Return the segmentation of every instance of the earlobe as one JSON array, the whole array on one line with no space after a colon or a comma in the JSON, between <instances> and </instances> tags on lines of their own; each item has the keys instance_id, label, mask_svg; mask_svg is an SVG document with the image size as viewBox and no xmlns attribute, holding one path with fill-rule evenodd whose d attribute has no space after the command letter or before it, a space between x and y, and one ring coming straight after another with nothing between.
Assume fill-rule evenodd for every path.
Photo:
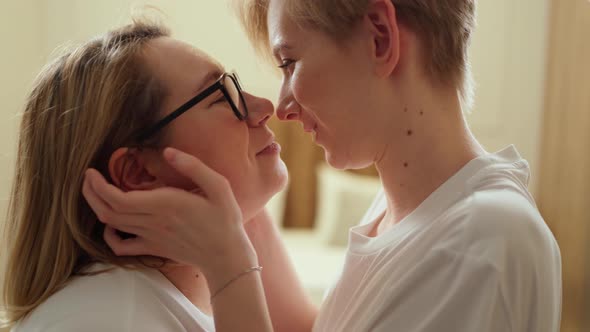
<instances>
[{"instance_id":1,"label":"earlobe","mask_svg":"<svg viewBox=\"0 0 590 332\"><path fill-rule=\"evenodd\" d=\"M113 184L124 190L141 190L152 189L158 186L158 179L150 173L142 157L138 151L125 148L118 148L111 156L109 163L109 171Z\"/></svg>"},{"instance_id":2,"label":"earlobe","mask_svg":"<svg viewBox=\"0 0 590 332\"><path fill-rule=\"evenodd\" d=\"M392 74L399 62L400 54L400 36L398 24L396 16L395 7L390 0L375 0L370 1L366 16L367 22L369 23L372 37L372 51L375 63L376 74L384 77Z\"/></svg>"}]
</instances>

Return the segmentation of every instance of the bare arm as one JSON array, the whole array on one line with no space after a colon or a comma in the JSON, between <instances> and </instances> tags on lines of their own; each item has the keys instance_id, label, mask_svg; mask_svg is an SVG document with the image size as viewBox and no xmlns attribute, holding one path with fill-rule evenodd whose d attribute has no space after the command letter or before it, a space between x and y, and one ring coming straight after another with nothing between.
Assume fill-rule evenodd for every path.
<instances>
[{"instance_id":1,"label":"bare arm","mask_svg":"<svg viewBox=\"0 0 590 332\"><path fill-rule=\"evenodd\" d=\"M317 315L317 309L312 303L309 297L305 292L292 264L278 230L267 211L263 210L259 215L247 222L245 226L246 232L257 253L259 262L264 268L262 275L262 280L274 331L280 332L287 331L311 331L314 322Z\"/></svg>"},{"instance_id":2,"label":"bare arm","mask_svg":"<svg viewBox=\"0 0 590 332\"><path fill-rule=\"evenodd\" d=\"M259 265L256 252L243 227L241 211L226 180L194 157L172 149L166 149L165 156L175 169L192 180L203 190L203 196L173 188L161 188L150 190L124 192L107 182L97 170L88 170L82 190L87 201L101 221L107 225L103 238L117 256L149 255L168 258L185 265L199 266L206 278L210 289L217 294L212 302L217 332L250 331L263 332L272 331L272 326L265 300L261 274L257 272L241 273ZM124 239L118 236L115 229L136 235L132 238Z\"/></svg>"},{"instance_id":3,"label":"bare arm","mask_svg":"<svg viewBox=\"0 0 590 332\"><path fill-rule=\"evenodd\" d=\"M212 302L216 331L273 331L266 302L260 273L256 272L251 272L237 279L215 297Z\"/></svg>"}]
</instances>

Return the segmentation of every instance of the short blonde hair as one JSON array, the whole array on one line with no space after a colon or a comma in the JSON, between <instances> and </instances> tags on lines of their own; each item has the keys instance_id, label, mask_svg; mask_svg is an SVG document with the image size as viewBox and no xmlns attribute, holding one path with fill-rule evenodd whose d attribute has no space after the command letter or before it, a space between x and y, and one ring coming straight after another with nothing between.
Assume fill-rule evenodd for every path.
<instances>
[{"instance_id":1,"label":"short blonde hair","mask_svg":"<svg viewBox=\"0 0 590 332\"><path fill-rule=\"evenodd\" d=\"M421 41L424 51L422 58L425 71L430 78L445 84L450 84L459 91L464 104L471 105L472 82L468 52L472 31L475 26L475 0L391 0L395 7L398 21L416 33ZM370 0L316 0L310 1L286 0L286 10L290 18L300 25L315 28L331 36L340 41L346 38L354 25L366 13ZM256 49L268 57L270 53L269 34L267 23L269 0L245 0L239 2L238 10L246 33Z\"/></svg>"},{"instance_id":2,"label":"short blonde hair","mask_svg":"<svg viewBox=\"0 0 590 332\"><path fill-rule=\"evenodd\" d=\"M46 66L38 76L25 106L21 122L14 179L5 229L2 254L7 256L3 286L4 324L9 326L25 316L63 286L73 276L84 273L84 268L97 261L126 266L138 266L137 260L116 257L102 239L104 226L89 207L81 193L85 170L91 167L96 168L108 177L108 159L117 147L143 144L134 140L134 133L157 122L166 91L153 76L142 59L144 47L149 40L169 35L168 30L159 24L138 20L132 24L110 32L67 53Z\"/></svg>"}]
</instances>

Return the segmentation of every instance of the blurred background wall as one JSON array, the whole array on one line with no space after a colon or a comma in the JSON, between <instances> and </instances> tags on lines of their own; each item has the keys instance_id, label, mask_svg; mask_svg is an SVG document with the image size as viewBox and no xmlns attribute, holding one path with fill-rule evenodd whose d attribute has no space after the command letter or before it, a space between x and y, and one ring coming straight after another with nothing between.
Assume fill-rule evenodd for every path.
<instances>
[{"instance_id":1,"label":"blurred background wall","mask_svg":"<svg viewBox=\"0 0 590 332\"><path fill-rule=\"evenodd\" d=\"M473 131L490 152L514 143L532 167L531 190L538 200L541 210L562 248L564 271L564 331L590 331L590 284L590 214L585 210L590 194L590 68L589 64L590 4L585 0L495 0L478 2L478 26L471 51L474 75L477 83L475 106L468 118ZM34 77L56 48L78 43L128 21L131 13L149 4L159 8L163 14L159 14L172 29L174 36L204 49L228 67L236 69L249 92L275 100L281 78L268 65L257 60L226 1L199 0L151 1L123 0L0 0L0 35L2 44L0 55L0 215L4 216L13 168L19 112ZM278 223L282 225L291 254L307 288L318 303L325 288L337 273L347 235L345 226L356 223L379 186L371 169L352 172L338 172L323 166L323 151L313 145L297 124L275 122L271 123L283 148L282 156L291 171L290 187L272 201L270 208Z\"/></svg>"}]
</instances>

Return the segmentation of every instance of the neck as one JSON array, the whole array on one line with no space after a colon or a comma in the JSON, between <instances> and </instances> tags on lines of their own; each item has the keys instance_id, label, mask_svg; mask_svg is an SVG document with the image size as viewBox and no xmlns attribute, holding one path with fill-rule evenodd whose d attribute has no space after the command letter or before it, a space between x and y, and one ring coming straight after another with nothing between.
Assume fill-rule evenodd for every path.
<instances>
[{"instance_id":1,"label":"neck","mask_svg":"<svg viewBox=\"0 0 590 332\"><path fill-rule=\"evenodd\" d=\"M463 115L458 96L454 91L446 91L424 87L420 88L415 85L402 93L411 98L401 105L401 109L393 110L398 113L397 119L403 119L395 126L398 130L386 130L382 139L386 142L397 142L401 144L390 144L384 147L376 163L377 168L387 197L388 207L384 218L375 231L379 234L400 221L418 207L427 197L471 160L486 153L470 132Z\"/></svg>"},{"instance_id":2,"label":"neck","mask_svg":"<svg viewBox=\"0 0 590 332\"><path fill-rule=\"evenodd\" d=\"M204 313L211 316L212 314L212 309L210 303L210 292L204 275L195 267L180 265L171 265L158 269L162 274L191 302Z\"/></svg>"}]
</instances>

